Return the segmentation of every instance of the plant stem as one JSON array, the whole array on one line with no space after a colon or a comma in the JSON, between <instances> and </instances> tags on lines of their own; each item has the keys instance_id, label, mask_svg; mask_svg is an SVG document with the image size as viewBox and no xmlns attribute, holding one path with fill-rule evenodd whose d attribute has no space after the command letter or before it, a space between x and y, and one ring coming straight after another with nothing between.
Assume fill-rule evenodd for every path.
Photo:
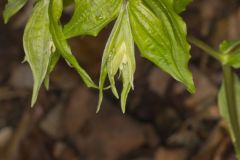
<instances>
[{"instance_id":1,"label":"plant stem","mask_svg":"<svg viewBox=\"0 0 240 160\"><path fill-rule=\"evenodd\" d=\"M188 39L190 42L198 47L217 60L222 64L224 78L224 82L227 110L229 115L228 115L230 123L231 126L229 126L233 135L232 140L234 144L237 159L240 160L240 125L238 119L239 119L238 115L238 111L237 107L240 107L240 106L237 106L236 95L235 87L236 85L234 74L232 69L230 65L225 64L226 59L229 53L224 54L215 50L208 45L202 41L193 37L189 37Z\"/></svg>"},{"instance_id":2,"label":"plant stem","mask_svg":"<svg viewBox=\"0 0 240 160\"><path fill-rule=\"evenodd\" d=\"M210 45L208 45L202 41L196 38L192 37L188 37L189 42L190 42L204 51L211 56L216 59L220 62L223 62L223 57L221 53L210 47L208 46Z\"/></svg>"},{"instance_id":3,"label":"plant stem","mask_svg":"<svg viewBox=\"0 0 240 160\"><path fill-rule=\"evenodd\" d=\"M227 107L229 115L230 124L235 138L233 140L233 144L234 142L237 158L239 160L240 160L240 130L239 126L240 127L238 119L236 99L235 84L235 80L234 75L232 69L229 65L223 65L224 83L226 94Z\"/></svg>"}]
</instances>

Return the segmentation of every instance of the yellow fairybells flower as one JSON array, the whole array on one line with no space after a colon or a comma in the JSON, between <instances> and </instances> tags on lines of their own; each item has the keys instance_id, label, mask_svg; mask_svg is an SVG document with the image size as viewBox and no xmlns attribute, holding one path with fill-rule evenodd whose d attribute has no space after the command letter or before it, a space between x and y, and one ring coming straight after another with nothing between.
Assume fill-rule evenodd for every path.
<instances>
[{"instance_id":1,"label":"yellow fairybells flower","mask_svg":"<svg viewBox=\"0 0 240 160\"><path fill-rule=\"evenodd\" d=\"M123 113L125 112L126 100L129 92L132 87L133 90L133 84L134 74L136 66L134 54L134 40L133 40L131 28L127 10L127 4L123 4L121 11L117 20L115 24L112 32L105 48L102 61L101 72L99 86L100 92L98 110L99 111L103 96L103 90L105 82L106 77L108 76L111 88L112 91L116 98L120 98L119 97L115 84L115 77L118 71L123 83L121 95L121 106Z\"/></svg>"}]
</instances>

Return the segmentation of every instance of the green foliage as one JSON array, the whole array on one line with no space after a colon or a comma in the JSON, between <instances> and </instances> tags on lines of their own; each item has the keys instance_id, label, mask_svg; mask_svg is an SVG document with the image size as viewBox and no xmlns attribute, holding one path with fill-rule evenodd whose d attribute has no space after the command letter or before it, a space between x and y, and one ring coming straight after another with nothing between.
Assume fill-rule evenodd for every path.
<instances>
[{"instance_id":1,"label":"green foliage","mask_svg":"<svg viewBox=\"0 0 240 160\"><path fill-rule=\"evenodd\" d=\"M48 15L49 0L40 0L35 6L33 10L32 16L30 18L25 29L24 35L23 38L23 42L25 53L26 55L25 60L29 63L33 73L34 83L33 93L32 100L32 106L35 103L38 95L39 90L46 76L50 59L51 55L55 50L55 48L50 31L49 27L50 21Z\"/></svg>"},{"instance_id":2,"label":"green foliage","mask_svg":"<svg viewBox=\"0 0 240 160\"><path fill-rule=\"evenodd\" d=\"M52 0L49 13L50 17L50 30L52 34L54 43L56 47L56 48L62 56L79 74L83 80L85 84L89 87L93 87L97 88L97 87L94 83L90 77L86 72L78 63L75 57L72 55L71 50L67 42L63 32L59 21L62 13L63 3L62 5L62 0Z\"/></svg>"},{"instance_id":3,"label":"green foliage","mask_svg":"<svg viewBox=\"0 0 240 160\"><path fill-rule=\"evenodd\" d=\"M240 82L238 77L234 73L233 67L234 68L239 68L239 47L240 41L225 41L220 44L219 50L216 50L212 48L208 45L203 42L202 41L195 38L189 38L190 41L197 46L221 63L223 71L223 79L222 86L219 93L218 98L218 102L220 110L220 112L225 121L226 121L228 128L230 134L235 148L236 154L237 159L240 160L240 137L239 139L240 131L240 107L239 109L240 101Z\"/></svg>"},{"instance_id":4,"label":"green foliage","mask_svg":"<svg viewBox=\"0 0 240 160\"><path fill-rule=\"evenodd\" d=\"M234 75L232 84L234 88L234 94L232 95L227 92L227 89L225 83L222 84L218 97L218 101L220 112L220 113L225 120L228 126L228 129L231 136L232 140L235 145L236 149L237 155L240 155L240 151L238 147L236 142L239 138L237 134L236 136L236 131L235 131L237 127L233 125L232 121L230 116L233 116L229 111L229 103L227 98L233 98L236 102L236 113L237 117L236 121L239 122L236 124L240 124L240 86L240 81L236 74ZM233 97L228 97L230 96L235 96ZM232 106L230 106L230 107L234 107ZM239 125L238 128L240 127Z\"/></svg>"},{"instance_id":5,"label":"green foliage","mask_svg":"<svg viewBox=\"0 0 240 160\"><path fill-rule=\"evenodd\" d=\"M50 61L48 67L46 76L44 82L45 86L48 91L49 88L49 81L51 72L52 72L57 64L57 63L59 60L61 55L56 51L52 53L50 59Z\"/></svg>"},{"instance_id":6,"label":"green foliage","mask_svg":"<svg viewBox=\"0 0 240 160\"><path fill-rule=\"evenodd\" d=\"M192 0L172 0L174 1L173 6L174 10L175 8L176 13L180 13L184 11L186 7ZM167 1L169 0L165 0Z\"/></svg>"},{"instance_id":7,"label":"green foliage","mask_svg":"<svg viewBox=\"0 0 240 160\"><path fill-rule=\"evenodd\" d=\"M69 23L64 26L64 32L66 37L68 38L81 35L88 35L97 36L98 33L110 22L114 19L116 18L119 13L123 0L75 0L75 10L73 16L70 21Z\"/></svg>"},{"instance_id":8,"label":"green foliage","mask_svg":"<svg viewBox=\"0 0 240 160\"><path fill-rule=\"evenodd\" d=\"M232 66L233 67L237 69L240 68L240 41L223 41L225 42L221 43L220 47L220 51L223 53L226 58L225 63Z\"/></svg>"},{"instance_id":9,"label":"green foliage","mask_svg":"<svg viewBox=\"0 0 240 160\"><path fill-rule=\"evenodd\" d=\"M112 91L114 95L118 98L119 97L115 86L115 82L114 78L118 71L119 69L119 73L122 78L123 84L123 89L121 95L121 101L122 111L125 112L125 108L127 96L131 88L133 88L133 83L135 68L134 47L134 43L131 31L130 21L129 20L128 13L125 3L122 7L121 11L114 27L108 41L105 49L104 52L102 63L100 79L99 86L100 90L99 103L98 111L100 109L100 105L102 100L102 93L104 86L104 82L106 78L107 74L108 75L111 86Z\"/></svg>"},{"instance_id":10,"label":"green foliage","mask_svg":"<svg viewBox=\"0 0 240 160\"><path fill-rule=\"evenodd\" d=\"M131 22L134 37L135 41L139 48L141 52L142 56L146 58L155 64L160 68L168 73L177 80L183 82L187 87L190 92L194 92L195 89L190 71L188 69L188 62L190 57L189 50L189 46L186 40L186 27L182 20L174 11L167 2L163 1L147 0L134 0L130 1L129 10L129 14Z\"/></svg>"},{"instance_id":11,"label":"green foliage","mask_svg":"<svg viewBox=\"0 0 240 160\"><path fill-rule=\"evenodd\" d=\"M110 87L114 95L119 98L117 90L115 86L115 78L118 71L123 83L121 95L121 104L122 110L124 113L128 94L133 85L134 74L135 70L134 41L139 48L142 56L150 61L177 80L185 84L187 88L190 92L194 92L195 88L193 82L191 73L188 68L189 58L190 60L189 47L186 38L186 25L178 14L183 11L190 0L129 0L56 0L37 0L30 19L25 30L24 39L24 46L26 54L26 60L28 61L33 72L34 84L32 106L35 102L41 85L44 81L47 89L49 85L49 77L60 57L63 57L69 65L75 69L88 87L99 88L100 92L98 110L99 111L103 96L106 78L108 77L110 83ZM95 85L91 78L86 72L78 63L71 51L71 49L67 42L68 38L87 35L95 36L108 24L115 19L117 18L113 29L105 48L102 60L101 73L99 83L99 87ZM74 4L75 9L71 20L63 27L60 21L64 5ZM25 3L16 3L15 10L11 15L24 6ZM8 6L15 1L9 1ZM7 6L5 12L10 12Z\"/></svg>"},{"instance_id":12,"label":"green foliage","mask_svg":"<svg viewBox=\"0 0 240 160\"><path fill-rule=\"evenodd\" d=\"M220 45L219 49L221 54L224 58L222 63L223 67L224 79L219 94L218 99L220 110L220 112L225 121L226 121L231 138L235 148L236 154L237 159L240 159L240 137L239 139L240 131L240 107L239 109L240 103L240 81L238 77L233 73L232 68L236 68L236 69L240 68L240 41L225 41L220 44Z\"/></svg>"},{"instance_id":13,"label":"green foliage","mask_svg":"<svg viewBox=\"0 0 240 160\"><path fill-rule=\"evenodd\" d=\"M11 17L15 14L26 4L28 0L8 0L8 2L6 6L5 7L3 15L4 19L4 22L7 23Z\"/></svg>"},{"instance_id":14,"label":"green foliage","mask_svg":"<svg viewBox=\"0 0 240 160\"><path fill-rule=\"evenodd\" d=\"M49 86L49 76L62 56L67 63L77 71L87 86L99 89L99 102L97 111L99 111L103 97L103 92L105 89L105 81L108 77L111 89L116 98L120 98L115 83L115 79L118 72L118 77L122 79L121 106L123 114L126 110L127 97L131 89L133 89L134 73L136 68L134 52L134 41L138 47L142 56L173 77L184 84L190 92L195 92L195 87L188 66L190 56L189 51L190 47L186 39L186 25L179 15L192 0L35 0L35 4L31 15L25 29L23 39L23 43L26 56L25 59L29 64L33 73L34 83L32 99L32 107L37 99L38 93L43 82L48 90ZM240 82L237 76L233 74L232 67L237 69L240 68L240 41L224 41L220 46L218 51L214 50L203 42L194 38L189 39L191 42L201 48L208 53L222 64L224 75L224 80L218 98L221 114L226 121L236 149L238 159L240 159L240 141L239 137L240 133ZM114 27L108 40L102 58L101 72L99 82L99 87L95 85L91 78L83 68L79 65L68 44L67 39L72 37L88 35L97 36L99 32L117 17ZM9 0L4 11L4 19L5 23L26 4L27 0ZM60 20L64 6L70 5L74 4L75 8L71 20L63 27Z\"/></svg>"}]
</instances>

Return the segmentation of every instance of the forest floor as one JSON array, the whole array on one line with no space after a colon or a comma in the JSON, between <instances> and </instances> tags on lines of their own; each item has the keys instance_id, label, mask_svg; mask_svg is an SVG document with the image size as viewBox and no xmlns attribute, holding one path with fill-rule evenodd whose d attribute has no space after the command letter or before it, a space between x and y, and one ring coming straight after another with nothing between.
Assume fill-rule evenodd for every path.
<instances>
[{"instance_id":1,"label":"forest floor","mask_svg":"<svg viewBox=\"0 0 240 160\"><path fill-rule=\"evenodd\" d=\"M222 80L221 66L211 58L195 47L191 49L192 58L190 66L192 70L197 91L193 96L185 90L184 86L174 80L147 61L141 58L137 51L137 70L135 76L135 89L128 98L126 114L122 114L119 103L109 91L105 93L103 105L99 114L95 114L99 93L95 90L86 88L75 71L67 66L63 60L59 64L51 76L49 91L42 89L36 106L32 109L30 105L32 86L33 81L29 65L21 63L24 58L24 53L22 45L22 36L24 27L31 8L29 4L18 16L13 18L9 24L5 25L0 17L0 98L0 160L235 160L234 151L224 122L219 115L217 100L218 90ZM201 39L217 49L219 43L225 39L240 39L240 4L238 0L195 0L182 15L186 21L189 34ZM98 81L101 58L105 43L112 25L110 25L96 38L88 37L72 39L70 42L73 50L80 63L91 75L96 82ZM5 1L0 1L0 15L4 6ZM117 81L117 86L121 89L121 83Z\"/></svg>"}]
</instances>

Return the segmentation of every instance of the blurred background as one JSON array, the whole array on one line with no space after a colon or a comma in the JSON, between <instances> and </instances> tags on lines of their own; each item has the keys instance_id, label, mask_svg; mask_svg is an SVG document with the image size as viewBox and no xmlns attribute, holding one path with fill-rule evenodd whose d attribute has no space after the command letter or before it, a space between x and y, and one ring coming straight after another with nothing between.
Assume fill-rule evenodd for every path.
<instances>
[{"instance_id":1,"label":"blurred background","mask_svg":"<svg viewBox=\"0 0 240 160\"><path fill-rule=\"evenodd\" d=\"M31 110L30 105L32 86L32 76L28 65L21 63L24 58L22 43L23 30L27 19L32 8L32 3L30 3L6 25L3 24L2 13L6 0L0 0L0 112L0 160L235 160L234 151L224 123L219 115L217 103L217 94L222 78L221 67L218 63L198 49L193 46L191 51L192 57L190 66L193 73L197 89L196 94L192 95L187 92L183 86L155 67L149 62L141 58L136 51L137 69L135 76L135 89L129 96L127 104L127 113L123 115L118 102L109 91L105 92L104 101L100 114L95 114L99 93L95 90L86 88L75 71L67 66L62 59L51 76L50 91L41 90L36 106ZM199 38L216 48L221 41L225 39L229 40L240 39L240 0L195 0L182 15L186 21L189 34ZM112 26L111 23L97 38L85 37L76 38L69 41L73 51L79 62L90 74L96 83L98 82L100 63L103 49ZM71 6L65 12L63 20L67 21L72 12ZM117 81L117 86L121 89L121 82Z\"/></svg>"}]
</instances>

